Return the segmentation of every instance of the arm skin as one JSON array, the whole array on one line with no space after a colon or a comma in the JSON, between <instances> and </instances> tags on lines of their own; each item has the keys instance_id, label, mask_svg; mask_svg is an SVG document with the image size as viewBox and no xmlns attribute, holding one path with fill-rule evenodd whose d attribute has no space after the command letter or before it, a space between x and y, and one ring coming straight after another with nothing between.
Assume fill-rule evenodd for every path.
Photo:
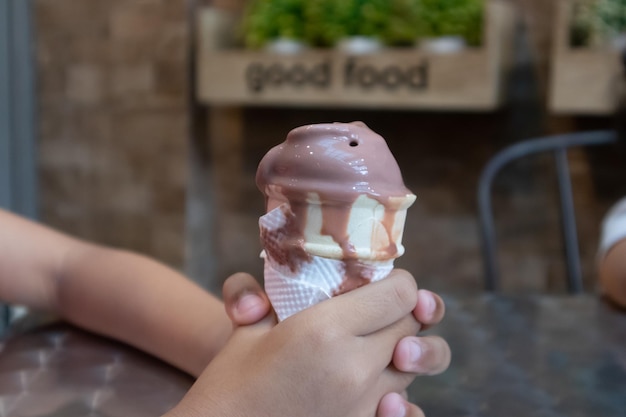
<instances>
[{"instance_id":1,"label":"arm skin","mask_svg":"<svg viewBox=\"0 0 626 417\"><path fill-rule=\"evenodd\" d=\"M411 335L403 338L396 344L392 357L392 367L398 377L403 373L411 378L420 375L434 375L445 371L450 362L450 350L445 340L436 336L416 337ZM260 322L251 319L249 311L255 311L258 318L266 308L263 291L254 278L246 274L237 274L227 279L224 285L224 300L226 309L233 322L250 329L259 328ZM384 292L389 290L389 285L396 288L395 293L411 293L407 286L403 289L397 286L402 284L400 277L410 277L406 271L394 270L388 279L371 286L366 286L350 296L358 297L358 301L346 303L346 294L325 303L326 314L332 308L345 308L344 312L335 315L342 317L360 316L363 322L370 322L355 311L360 304L368 304L366 292L373 296L369 301L377 300L390 308L390 304L383 302L395 298L390 295L384 297ZM192 390L200 391L200 401L189 394L167 417L185 417L207 415L220 416L220 404L215 403L211 411L202 412L203 404L210 396L206 394L211 391L202 380L223 381L223 377L215 374L210 365ZM417 291L417 303L412 314L418 322L417 328L425 329L434 326L442 320L445 312L445 305L439 296L429 291L421 289ZM423 417L424 413L417 405L409 403L404 396L394 392L388 392L379 402L376 417ZM289 320L300 322L291 334L291 339L300 340L320 340L314 333L304 334L309 328L302 319L307 315L299 313ZM328 403L334 399L333 392L340 392L344 400L345 386L333 387L330 378L325 378L327 391L324 395ZM317 330L323 334L328 332L337 321L332 320L330 325L316 315L316 322L325 326ZM279 402L272 409L272 415L283 415L289 403ZM341 347L344 354L338 358L342 365L356 355L351 353L345 357L346 344L332 343ZM281 362L283 368L298 369L298 360L288 364L285 356ZM304 403L300 403L300 411L306 415L324 416L319 407L313 413L307 414ZM367 363L352 368L366 370L377 355L368 356ZM250 415L260 416L262 401L258 401ZM315 353L317 369L323 368L323 362L319 358L319 350ZM293 384L288 397L292 398L300 386ZM262 361L263 355L261 350L255 350L256 361ZM340 367L335 366L333 374L341 376ZM241 407L237 415L246 416L245 407ZM374 314L375 317L387 317L389 312ZM239 358L231 362L241 363L248 355L244 355L244 359ZM240 380L250 380L249 374ZM242 309L237 309L238 304L246 306ZM358 349L362 351L368 346L363 345ZM234 367L228 373L238 372ZM415 280L411 278L405 285ZM250 345L253 341L249 341L244 345ZM420 354L415 354L416 346ZM342 300L344 307L339 307ZM224 412L230 417L232 413ZM391 302L391 306L398 304Z\"/></svg>"},{"instance_id":2,"label":"arm skin","mask_svg":"<svg viewBox=\"0 0 626 417\"><path fill-rule=\"evenodd\" d=\"M439 373L446 369L450 360L449 346L440 338L411 336L419 329L437 324L444 315L444 303L436 294L423 290L416 291L414 279L404 271L396 271L394 278L318 307L329 318L324 325L309 312L296 321L316 323L313 327L291 326L291 330L271 329L275 324L266 295L251 275L240 273L230 277L224 291L225 304L173 270L144 256L86 243L0 210L0 300L58 314L66 320L87 329L125 342L154 355L195 376L204 375L192 390L193 394L176 408L175 416L195 416L198 408L209 412L214 405L216 411L228 404L212 393L214 404L209 404L205 393L220 389L211 385L214 376L239 375L244 382L254 369L240 369L242 361L249 356L245 352L247 343L232 341L233 323L239 326L240 338L250 343L271 344L278 340L307 340L312 332L325 341L328 328L341 327L329 311L349 312L366 300L374 306L382 303L393 310L395 304L382 300L376 288L386 288L393 294L409 294L400 316L405 315L402 326L391 326L378 332L384 347L368 358L388 358L382 363L394 363L385 373L387 385L372 387L374 396L366 395L370 410L376 407L372 400L380 400L376 417L406 416L423 416L420 409L392 391L399 392L416 376ZM312 365L305 345L298 344L290 361L304 367ZM336 358L344 367L343 375L349 375L362 367L346 367L346 352L334 342L327 346L340 354ZM282 365L265 369L255 375L261 378L281 376ZM357 351L361 349L361 338L348 333L343 334L343 342L358 344ZM262 392L267 384L246 383L251 392ZM322 395L330 400L341 390L332 388ZM353 326L371 325L372 320L358 319ZM297 402L293 405L304 415L319 415L301 408ZM203 371L218 354L224 359ZM422 354L416 357L410 353L417 344ZM265 358L281 357L269 348ZM270 415L277 404L265 404ZM371 367L372 361L364 356L362 364ZM249 410L253 416L258 404L250 404ZM297 384L299 389L306 390L307 384ZM373 317L388 317L387 311Z\"/></svg>"},{"instance_id":3,"label":"arm skin","mask_svg":"<svg viewBox=\"0 0 626 417\"><path fill-rule=\"evenodd\" d=\"M273 315L269 315L259 322L237 328L226 346L209 365L180 403L164 416L171 417L271 417L278 416L301 417L416 417L424 415L418 407L409 403L400 395L416 375L401 371L392 363L394 350L400 340L412 337L421 327L411 313L418 303L419 296L414 278L407 271L395 270L385 279L361 287L308 308L277 324ZM232 276L223 287L226 306L230 303L232 288ZM440 350L449 352L445 344Z\"/></svg>"},{"instance_id":4,"label":"arm skin","mask_svg":"<svg viewBox=\"0 0 626 417\"><path fill-rule=\"evenodd\" d=\"M602 259L599 266L599 275L600 281L604 295L614 303L622 308L626 308L626 238L615 244Z\"/></svg>"},{"instance_id":5,"label":"arm skin","mask_svg":"<svg viewBox=\"0 0 626 417\"><path fill-rule=\"evenodd\" d=\"M222 348L232 333L232 324L224 309L222 302L177 272L149 258L129 252L105 248L75 239L1 210L0 211L0 299L8 303L25 305L34 309L60 314L65 320L94 332L123 341L156 356L197 377L210 361Z\"/></svg>"}]
</instances>

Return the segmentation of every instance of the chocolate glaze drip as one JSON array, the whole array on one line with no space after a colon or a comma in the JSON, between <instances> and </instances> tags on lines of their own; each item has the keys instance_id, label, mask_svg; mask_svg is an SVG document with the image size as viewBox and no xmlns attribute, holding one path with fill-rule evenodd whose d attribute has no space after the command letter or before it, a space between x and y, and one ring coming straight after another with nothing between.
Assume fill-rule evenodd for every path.
<instances>
[{"instance_id":1,"label":"chocolate glaze drip","mask_svg":"<svg viewBox=\"0 0 626 417\"><path fill-rule=\"evenodd\" d=\"M344 261L345 269L344 280L336 291L331 296L336 296L345 293L371 282L373 274L372 267L359 262L357 259L346 259Z\"/></svg>"},{"instance_id":2,"label":"chocolate glaze drip","mask_svg":"<svg viewBox=\"0 0 626 417\"><path fill-rule=\"evenodd\" d=\"M389 260L397 256L398 249L392 233L397 208L391 202L391 197L403 197L412 194L404 185L399 168L384 139L372 131L362 122L308 125L294 129L289 133L285 142L271 149L262 160L258 167L256 179L257 185L269 202L270 186L275 187L292 208L294 216L288 216L289 222L280 232L285 234L285 244L292 247L284 247L279 250L265 248L276 261L289 267L294 273L302 262L308 260L301 254L306 220L307 198L311 192L317 193L321 201L323 217L321 234L330 236L342 249L346 278L337 293L343 293L370 282L372 274L365 265L358 260L354 245L350 242L347 229L352 205L359 196L364 195L376 200L386 208L383 223L390 243L386 251Z\"/></svg>"},{"instance_id":3,"label":"chocolate glaze drip","mask_svg":"<svg viewBox=\"0 0 626 417\"><path fill-rule=\"evenodd\" d=\"M286 221L283 226L275 230L270 230L265 228L261 228L261 242L268 256L275 260L278 264L286 266L294 273L298 271L302 263L306 263L311 261L311 256L305 251L304 246L303 232L301 229L302 222L296 213L304 213L306 216L306 209L293 211L289 208L281 207L285 215Z\"/></svg>"}]
</instances>

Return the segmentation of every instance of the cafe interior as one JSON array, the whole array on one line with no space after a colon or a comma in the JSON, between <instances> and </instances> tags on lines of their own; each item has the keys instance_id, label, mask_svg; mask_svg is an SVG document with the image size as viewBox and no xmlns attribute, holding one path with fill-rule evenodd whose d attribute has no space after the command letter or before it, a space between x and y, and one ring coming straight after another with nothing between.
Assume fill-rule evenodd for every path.
<instances>
[{"instance_id":1,"label":"cafe interior","mask_svg":"<svg viewBox=\"0 0 626 417\"><path fill-rule=\"evenodd\" d=\"M419 376L408 388L408 399L430 416L626 416L626 250L615 256L625 270L603 281L601 264L626 234L626 220L607 217L626 194L626 1L622 0L136 0L0 0L0 208L79 239L144 255L171 268L220 298L225 278L239 271L250 273L263 286L266 260L258 219L266 213L266 197L257 184L258 163L295 128L311 124L359 121L384 138L400 169L404 184L417 198L407 212L400 245L405 251L392 264L413 274L418 287L440 294L447 308L444 319L425 333L445 338L453 355L448 369L436 376ZM164 414L181 400L195 379L139 349L3 299L0 274L0 302L6 302L0 340L0 416L151 416ZM12 245L4 237L0 220L0 248Z\"/></svg>"}]
</instances>

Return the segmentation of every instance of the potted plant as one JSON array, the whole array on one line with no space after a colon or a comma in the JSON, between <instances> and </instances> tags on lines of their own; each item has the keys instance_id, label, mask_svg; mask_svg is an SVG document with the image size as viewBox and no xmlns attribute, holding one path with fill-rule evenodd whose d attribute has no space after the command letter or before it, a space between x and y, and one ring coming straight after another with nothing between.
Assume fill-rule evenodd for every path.
<instances>
[{"instance_id":1,"label":"potted plant","mask_svg":"<svg viewBox=\"0 0 626 417\"><path fill-rule=\"evenodd\" d=\"M416 38L429 45L448 44L452 41L465 45L480 45L482 37L484 0L316 0L312 1L298 0L253 0L248 4L243 21L243 32L244 44L250 48L260 48L269 45L303 43L317 47L338 47L350 53L364 53L379 50L383 44L394 46L405 46L413 44Z\"/></svg>"},{"instance_id":2,"label":"potted plant","mask_svg":"<svg viewBox=\"0 0 626 417\"><path fill-rule=\"evenodd\" d=\"M390 2L386 0L317 0L307 3L305 15L305 35L308 42L315 46L326 47L338 47L350 53L359 53L374 52L382 47L382 39L389 15Z\"/></svg>"},{"instance_id":3,"label":"potted plant","mask_svg":"<svg viewBox=\"0 0 626 417\"><path fill-rule=\"evenodd\" d=\"M385 43L391 46L413 46L417 35L417 28L416 23L419 19L420 5L420 0L389 0L388 16L385 23L382 36Z\"/></svg>"},{"instance_id":4,"label":"potted plant","mask_svg":"<svg viewBox=\"0 0 626 417\"><path fill-rule=\"evenodd\" d=\"M254 49L265 48L275 52L288 53L297 52L304 48L304 14L305 0L254 0L249 2L243 16L241 29L244 45L248 48Z\"/></svg>"},{"instance_id":5,"label":"potted plant","mask_svg":"<svg viewBox=\"0 0 626 417\"><path fill-rule=\"evenodd\" d=\"M622 50L626 49L626 0L596 0L594 1L579 1L573 4L570 32L570 41L573 46L607 47L607 46Z\"/></svg>"},{"instance_id":6,"label":"potted plant","mask_svg":"<svg viewBox=\"0 0 626 417\"><path fill-rule=\"evenodd\" d=\"M594 20L594 26L595 30L602 40L611 46L622 51L626 49L626 0L598 0L595 4L594 8L596 16Z\"/></svg>"},{"instance_id":7,"label":"potted plant","mask_svg":"<svg viewBox=\"0 0 626 417\"><path fill-rule=\"evenodd\" d=\"M418 38L421 46L436 52L440 50L444 52L452 51L466 46L478 46L482 43L483 27L484 0L418 0L417 18L415 24Z\"/></svg>"}]
</instances>

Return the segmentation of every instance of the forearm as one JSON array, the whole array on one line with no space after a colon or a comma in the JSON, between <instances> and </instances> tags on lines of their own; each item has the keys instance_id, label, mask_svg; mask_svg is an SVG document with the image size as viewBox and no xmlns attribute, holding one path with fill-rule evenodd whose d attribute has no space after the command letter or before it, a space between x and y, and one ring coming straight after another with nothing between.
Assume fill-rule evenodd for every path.
<instances>
[{"instance_id":1,"label":"forearm","mask_svg":"<svg viewBox=\"0 0 626 417\"><path fill-rule=\"evenodd\" d=\"M26 305L37 310L53 310L56 306L56 283L55 278L59 270L63 255L71 246L75 245L74 240L37 224L0 209L0 300L8 303Z\"/></svg>"},{"instance_id":2,"label":"forearm","mask_svg":"<svg viewBox=\"0 0 626 417\"><path fill-rule=\"evenodd\" d=\"M194 375L198 375L226 342L232 330L232 326L220 301L174 270L141 255L89 245L85 245L67 256L58 285L58 299L60 312L64 318L78 325L128 343L157 356Z\"/></svg>"},{"instance_id":3,"label":"forearm","mask_svg":"<svg viewBox=\"0 0 626 417\"><path fill-rule=\"evenodd\" d=\"M44 310L59 314L65 319L87 329L118 339L151 353L197 376L209 361L224 344L232 331L232 326L220 301L177 272L159 263L139 255L89 244L9 213L0 210L0 300L14 304L22 304L37 310Z\"/></svg>"}]
</instances>

